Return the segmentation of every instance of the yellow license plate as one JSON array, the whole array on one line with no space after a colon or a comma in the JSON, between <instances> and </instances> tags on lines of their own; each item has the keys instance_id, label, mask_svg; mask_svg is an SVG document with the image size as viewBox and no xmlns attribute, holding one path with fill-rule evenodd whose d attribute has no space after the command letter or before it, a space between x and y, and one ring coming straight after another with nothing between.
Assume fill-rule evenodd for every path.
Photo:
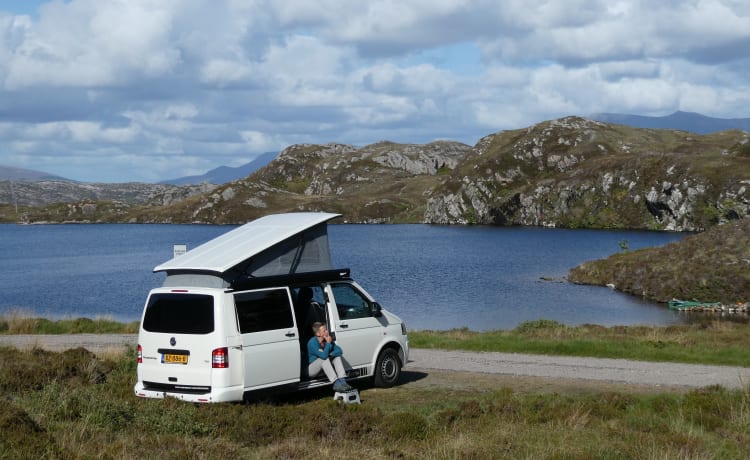
<instances>
[{"instance_id":1,"label":"yellow license plate","mask_svg":"<svg viewBox=\"0 0 750 460\"><path fill-rule=\"evenodd\" d=\"M162 362L170 364L188 364L188 355L180 354L162 354Z\"/></svg>"}]
</instances>

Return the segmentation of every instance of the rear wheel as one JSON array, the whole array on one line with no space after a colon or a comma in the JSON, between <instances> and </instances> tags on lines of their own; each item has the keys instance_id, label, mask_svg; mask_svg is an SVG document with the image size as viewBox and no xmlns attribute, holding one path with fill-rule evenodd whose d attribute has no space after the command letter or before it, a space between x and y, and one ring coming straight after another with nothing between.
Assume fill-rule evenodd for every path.
<instances>
[{"instance_id":1,"label":"rear wheel","mask_svg":"<svg viewBox=\"0 0 750 460\"><path fill-rule=\"evenodd\" d=\"M375 386L388 388L393 386L399 381L401 370L402 365L398 355L397 351L392 348L384 348L379 355L374 372L374 382Z\"/></svg>"}]
</instances>

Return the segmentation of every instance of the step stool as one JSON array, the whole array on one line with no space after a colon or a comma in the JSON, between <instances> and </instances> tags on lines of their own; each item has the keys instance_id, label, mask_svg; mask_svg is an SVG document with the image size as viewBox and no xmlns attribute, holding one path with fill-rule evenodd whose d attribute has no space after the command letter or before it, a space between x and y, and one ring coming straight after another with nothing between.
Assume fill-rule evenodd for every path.
<instances>
[{"instance_id":1,"label":"step stool","mask_svg":"<svg viewBox=\"0 0 750 460\"><path fill-rule=\"evenodd\" d=\"M358 390L353 388L352 390L345 392L335 392L333 399L337 401L342 401L347 404L352 404L354 403L359 404L361 403Z\"/></svg>"}]
</instances>

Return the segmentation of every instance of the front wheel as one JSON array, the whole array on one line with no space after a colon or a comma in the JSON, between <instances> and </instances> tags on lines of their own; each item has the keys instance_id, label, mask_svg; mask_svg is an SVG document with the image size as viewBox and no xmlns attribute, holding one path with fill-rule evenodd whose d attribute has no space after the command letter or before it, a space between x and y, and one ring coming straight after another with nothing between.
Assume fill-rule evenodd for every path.
<instances>
[{"instance_id":1,"label":"front wheel","mask_svg":"<svg viewBox=\"0 0 750 460\"><path fill-rule=\"evenodd\" d=\"M387 388L394 386L399 381L401 370L401 363L397 351L391 348L384 348L379 355L374 372L374 382L375 386Z\"/></svg>"}]
</instances>

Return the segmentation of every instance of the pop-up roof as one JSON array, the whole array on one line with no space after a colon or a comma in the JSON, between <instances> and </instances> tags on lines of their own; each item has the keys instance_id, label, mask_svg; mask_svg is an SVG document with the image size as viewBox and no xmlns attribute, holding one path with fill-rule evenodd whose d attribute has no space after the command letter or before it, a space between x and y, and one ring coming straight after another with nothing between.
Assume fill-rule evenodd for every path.
<instances>
[{"instance_id":1,"label":"pop-up roof","mask_svg":"<svg viewBox=\"0 0 750 460\"><path fill-rule=\"evenodd\" d=\"M169 275L202 274L214 275L230 282L238 277L255 277L284 275L327 270L333 270L329 252L326 222L341 215L329 213L301 212L269 215L250 222L211 240L154 268L154 272L165 272Z\"/></svg>"}]
</instances>

